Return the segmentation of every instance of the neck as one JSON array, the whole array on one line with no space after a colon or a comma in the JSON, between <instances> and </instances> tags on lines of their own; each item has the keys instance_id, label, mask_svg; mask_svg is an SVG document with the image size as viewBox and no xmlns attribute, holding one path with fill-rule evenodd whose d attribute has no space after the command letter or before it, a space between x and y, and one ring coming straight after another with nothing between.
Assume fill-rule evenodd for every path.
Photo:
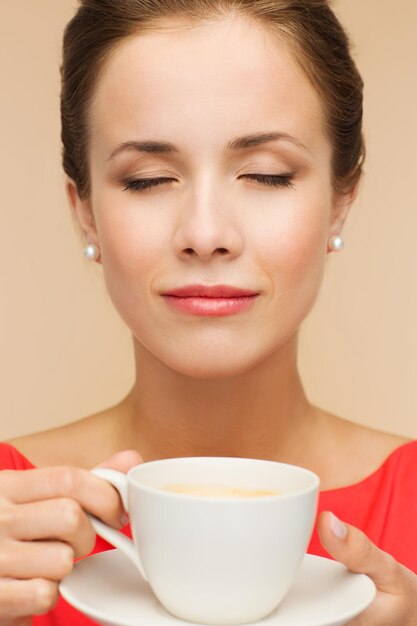
<instances>
[{"instance_id":1,"label":"neck","mask_svg":"<svg viewBox=\"0 0 417 626\"><path fill-rule=\"evenodd\" d=\"M297 368L297 334L288 343L259 364L244 373L227 378L199 379L184 375L169 368L134 340L137 377L134 386L123 402L122 420L119 426L124 446L137 448L145 461L180 456L235 456L276 460L287 462L299 462L299 451L305 448L317 417L315 408L307 400Z\"/></svg>"}]
</instances>

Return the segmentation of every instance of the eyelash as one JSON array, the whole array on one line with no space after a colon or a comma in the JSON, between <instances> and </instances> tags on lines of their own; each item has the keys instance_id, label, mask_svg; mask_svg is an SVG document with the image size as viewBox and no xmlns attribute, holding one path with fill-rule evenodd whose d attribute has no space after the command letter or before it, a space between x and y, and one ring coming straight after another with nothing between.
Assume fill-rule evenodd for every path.
<instances>
[{"instance_id":1,"label":"eyelash","mask_svg":"<svg viewBox=\"0 0 417 626\"><path fill-rule=\"evenodd\" d=\"M275 187L286 187L294 189L294 185L290 182L294 179L294 174L284 175L247 174L240 177L246 177L259 183L260 184ZM165 178L162 177L158 178L149 178L128 180L124 181L125 186L124 191L143 191L160 185L167 181L176 180L172 178Z\"/></svg>"}]
</instances>

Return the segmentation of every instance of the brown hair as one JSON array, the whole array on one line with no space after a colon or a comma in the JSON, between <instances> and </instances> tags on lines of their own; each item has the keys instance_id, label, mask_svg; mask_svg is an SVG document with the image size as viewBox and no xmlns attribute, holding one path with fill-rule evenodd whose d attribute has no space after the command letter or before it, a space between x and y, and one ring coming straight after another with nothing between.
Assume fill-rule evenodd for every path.
<instances>
[{"instance_id":1,"label":"brown hair","mask_svg":"<svg viewBox=\"0 0 417 626\"><path fill-rule=\"evenodd\" d=\"M326 122L326 131L333 147L332 158L332 184L335 191L345 193L351 191L360 178L365 157L365 149L362 126L363 81L351 56L349 37L329 5L329 0L80 0L80 6L65 30L63 45L61 112L63 152L63 167L67 175L75 181L80 199L89 198L91 189L88 162L88 146L89 134L88 113L100 71L109 55L127 38L148 30L162 29L170 18L181 19L188 24L224 17L233 14L253 19L284 37L291 47L300 66L320 97Z\"/></svg>"}]
</instances>

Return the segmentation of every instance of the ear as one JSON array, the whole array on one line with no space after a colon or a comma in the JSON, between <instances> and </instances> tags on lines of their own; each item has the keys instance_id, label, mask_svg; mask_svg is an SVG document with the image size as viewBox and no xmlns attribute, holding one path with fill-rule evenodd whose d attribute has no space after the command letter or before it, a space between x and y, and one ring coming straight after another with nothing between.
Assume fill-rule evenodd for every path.
<instances>
[{"instance_id":1,"label":"ear","mask_svg":"<svg viewBox=\"0 0 417 626\"><path fill-rule=\"evenodd\" d=\"M70 207L74 218L79 225L86 239L86 244L94 244L100 247L94 215L92 209L90 199L81 200L79 196L77 187L75 183L71 178L67 177L65 184L66 191ZM101 263L100 259L96 262Z\"/></svg>"},{"instance_id":2,"label":"ear","mask_svg":"<svg viewBox=\"0 0 417 626\"><path fill-rule=\"evenodd\" d=\"M328 234L329 238L335 235L340 235L349 212L349 211L357 196L359 191L360 179L349 193L335 193L333 197L333 209L329 225L329 232Z\"/></svg>"}]
</instances>

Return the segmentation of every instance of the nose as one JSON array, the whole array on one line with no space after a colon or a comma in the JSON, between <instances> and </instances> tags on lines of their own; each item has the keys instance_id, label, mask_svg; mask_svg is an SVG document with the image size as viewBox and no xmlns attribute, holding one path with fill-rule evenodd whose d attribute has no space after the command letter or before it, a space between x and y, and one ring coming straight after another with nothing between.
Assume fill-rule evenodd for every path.
<instances>
[{"instance_id":1,"label":"nose","mask_svg":"<svg viewBox=\"0 0 417 626\"><path fill-rule=\"evenodd\" d=\"M221 191L219 184L206 181L205 185L201 184L195 187L184 202L184 206L180 210L173 242L175 247L176 254L184 258L198 258L202 260L209 260L214 256L221 256L229 258L234 258L240 254L243 246L242 223L239 223L237 210L232 205L231 199L226 198L226 194Z\"/></svg>"}]
</instances>

